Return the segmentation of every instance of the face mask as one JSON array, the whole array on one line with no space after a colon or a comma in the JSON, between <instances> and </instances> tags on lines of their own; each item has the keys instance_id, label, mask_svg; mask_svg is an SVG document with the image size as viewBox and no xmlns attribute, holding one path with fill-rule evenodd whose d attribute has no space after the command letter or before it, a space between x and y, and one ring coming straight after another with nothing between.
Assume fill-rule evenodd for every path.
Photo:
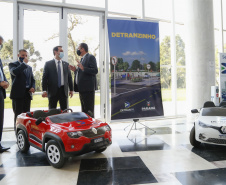
<instances>
[{"instance_id":1,"label":"face mask","mask_svg":"<svg viewBox=\"0 0 226 185\"><path fill-rule=\"evenodd\" d=\"M62 59L64 57L64 53L62 52L61 51L59 57Z\"/></svg>"},{"instance_id":2,"label":"face mask","mask_svg":"<svg viewBox=\"0 0 226 185\"><path fill-rule=\"evenodd\" d=\"M81 54L81 52L78 48L77 53L77 55L80 56Z\"/></svg>"},{"instance_id":3,"label":"face mask","mask_svg":"<svg viewBox=\"0 0 226 185\"><path fill-rule=\"evenodd\" d=\"M23 57L19 57L19 59L22 63L24 59Z\"/></svg>"}]
</instances>

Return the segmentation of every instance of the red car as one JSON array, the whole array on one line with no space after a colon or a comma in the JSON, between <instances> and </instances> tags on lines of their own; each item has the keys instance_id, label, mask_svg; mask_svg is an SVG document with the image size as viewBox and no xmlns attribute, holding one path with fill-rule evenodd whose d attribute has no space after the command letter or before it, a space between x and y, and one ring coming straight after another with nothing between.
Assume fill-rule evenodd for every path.
<instances>
[{"instance_id":1,"label":"red car","mask_svg":"<svg viewBox=\"0 0 226 185\"><path fill-rule=\"evenodd\" d=\"M80 155L91 151L102 152L112 143L112 135L110 126L105 122L94 119L88 115L82 112L72 112L71 108L62 112L58 109L52 109L48 111L37 110L33 112L29 112L18 115L16 123L17 143L20 151L26 153L29 149L30 145L46 153L47 160L53 167L57 168L61 168L64 164L66 158L71 156ZM70 114L67 110L71 110Z\"/></svg>"}]
</instances>

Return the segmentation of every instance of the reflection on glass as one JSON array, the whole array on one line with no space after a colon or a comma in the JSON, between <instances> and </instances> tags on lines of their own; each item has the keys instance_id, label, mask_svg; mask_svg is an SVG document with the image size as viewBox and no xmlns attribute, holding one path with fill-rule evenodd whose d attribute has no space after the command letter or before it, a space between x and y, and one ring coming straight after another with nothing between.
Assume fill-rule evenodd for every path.
<instances>
[{"instance_id":1,"label":"reflection on glass","mask_svg":"<svg viewBox=\"0 0 226 185\"><path fill-rule=\"evenodd\" d=\"M82 0L84 1L78 0L66 0L66 3L76 4L80 5L91 6L103 8L105 7L105 0Z\"/></svg>"},{"instance_id":2,"label":"reflection on glass","mask_svg":"<svg viewBox=\"0 0 226 185\"><path fill-rule=\"evenodd\" d=\"M176 39L175 37L176 45L176 60L177 66L185 66L186 62L185 53L185 33L184 35L185 31L185 26L183 25L176 25Z\"/></svg>"},{"instance_id":3,"label":"reflection on glass","mask_svg":"<svg viewBox=\"0 0 226 185\"><path fill-rule=\"evenodd\" d=\"M186 113L186 68L182 67L178 67L177 70L177 114L180 115L185 115Z\"/></svg>"},{"instance_id":4,"label":"reflection on glass","mask_svg":"<svg viewBox=\"0 0 226 185\"><path fill-rule=\"evenodd\" d=\"M171 54L170 43L171 45L170 40L170 34L169 30L171 29L171 24L169 23L159 22L160 44L160 65L171 65Z\"/></svg>"},{"instance_id":5,"label":"reflection on glass","mask_svg":"<svg viewBox=\"0 0 226 185\"><path fill-rule=\"evenodd\" d=\"M171 2L173 1L165 0L145 0L145 16L148 17L152 18L159 19L171 20L172 9L172 5Z\"/></svg>"},{"instance_id":6,"label":"reflection on glass","mask_svg":"<svg viewBox=\"0 0 226 185\"><path fill-rule=\"evenodd\" d=\"M219 29L220 28L221 14L221 10L220 12L221 8L221 0L215 0L213 4L213 8L214 18L214 28L218 28ZM225 16L226 18L226 15Z\"/></svg>"},{"instance_id":7,"label":"reflection on glass","mask_svg":"<svg viewBox=\"0 0 226 185\"><path fill-rule=\"evenodd\" d=\"M128 14L141 16L142 8L142 1L140 0L122 0L124 1L120 0L108 0L108 10L111 12L115 12Z\"/></svg>"},{"instance_id":8,"label":"reflection on glass","mask_svg":"<svg viewBox=\"0 0 226 185\"><path fill-rule=\"evenodd\" d=\"M42 91L41 83L43 68L46 61L53 59L53 47L59 45L59 14L55 12L51 12L51 13L40 11L24 10L24 49L28 50L29 56L29 65L32 66L34 76L36 80L36 91ZM46 107L48 106L47 104Z\"/></svg>"},{"instance_id":9,"label":"reflection on glass","mask_svg":"<svg viewBox=\"0 0 226 185\"><path fill-rule=\"evenodd\" d=\"M13 40L12 42L13 36L13 3L10 3L0 2L0 24L1 22L0 30L0 34L4 39L3 48L2 48L0 53L0 57L3 63L3 66L5 66L10 62L13 60ZM9 67L5 68L4 69L7 79L10 79L8 68Z\"/></svg>"},{"instance_id":10,"label":"reflection on glass","mask_svg":"<svg viewBox=\"0 0 226 185\"><path fill-rule=\"evenodd\" d=\"M98 68L99 66L99 46L100 48L99 41L99 17L86 15L76 14L68 14L68 29L67 27L68 33L68 62L72 65L77 65L76 61L81 59L82 58L77 55L77 49L80 43L84 42L88 44L89 49L89 53L94 55L96 57L97 63ZM100 118L100 93L99 91L95 93L95 118ZM97 81L98 89L100 89L100 69L97 75ZM76 107L77 111L80 111L80 107Z\"/></svg>"},{"instance_id":11,"label":"reflection on glass","mask_svg":"<svg viewBox=\"0 0 226 185\"><path fill-rule=\"evenodd\" d=\"M174 0L174 4L175 8L174 6L175 14L175 21L178 22L184 23L185 21L186 5L186 1L184 0Z\"/></svg>"}]
</instances>

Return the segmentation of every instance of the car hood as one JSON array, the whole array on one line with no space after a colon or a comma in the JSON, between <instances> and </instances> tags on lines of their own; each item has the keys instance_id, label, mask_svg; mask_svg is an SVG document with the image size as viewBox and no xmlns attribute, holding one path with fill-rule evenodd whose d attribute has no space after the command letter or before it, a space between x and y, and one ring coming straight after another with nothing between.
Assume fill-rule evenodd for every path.
<instances>
[{"instance_id":1,"label":"car hood","mask_svg":"<svg viewBox=\"0 0 226 185\"><path fill-rule=\"evenodd\" d=\"M200 116L198 119L199 122L209 125L217 126L218 127L222 126L226 126L226 117L224 116Z\"/></svg>"},{"instance_id":2,"label":"car hood","mask_svg":"<svg viewBox=\"0 0 226 185\"><path fill-rule=\"evenodd\" d=\"M51 123L52 125L53 127L53 125L67 131L72 131L85 130L90 129L94 127L94 128L106 125L106 123L98 120L92 119L94 118L90 118L88 119L75 121L60 123Z\"/></svg>"}]
</instances>

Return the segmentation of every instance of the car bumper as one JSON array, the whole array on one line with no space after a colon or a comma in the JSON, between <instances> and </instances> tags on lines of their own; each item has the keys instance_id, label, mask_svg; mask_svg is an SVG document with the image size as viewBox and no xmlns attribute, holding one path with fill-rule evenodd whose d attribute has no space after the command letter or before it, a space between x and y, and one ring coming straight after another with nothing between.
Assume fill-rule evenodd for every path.
<instances>
[{"instance_id":1,"label":"car bumper","mask_svg":"<svg viewBox=\"0 0 226 185\"><path fill-rule=\"evenodd\" d=\"M99 150L103 148L107 147L112 144L111 140L110 142L109 139L104 139L103 141L96 143L91 142L83 145L82 149L78 151L70 152L63 151L63 153L64 157L68 157L80 155L86 153L93 151Z\"/></svg>"},{"instance_id":2,"label":"car bumper","mask_svg":"<svg viewBox=\"0 0 226 185\"><path fill-rule=\"evenodd\" d=\"M216 128L206 127L204 128L198 125L197 124L195 128L196 136L196 140L202 143L216 144L219 145L226 145L226 134L225 134L221 132L220 131L220 126L219 129L215 127Z\"/></svg>"}]
</instances>

